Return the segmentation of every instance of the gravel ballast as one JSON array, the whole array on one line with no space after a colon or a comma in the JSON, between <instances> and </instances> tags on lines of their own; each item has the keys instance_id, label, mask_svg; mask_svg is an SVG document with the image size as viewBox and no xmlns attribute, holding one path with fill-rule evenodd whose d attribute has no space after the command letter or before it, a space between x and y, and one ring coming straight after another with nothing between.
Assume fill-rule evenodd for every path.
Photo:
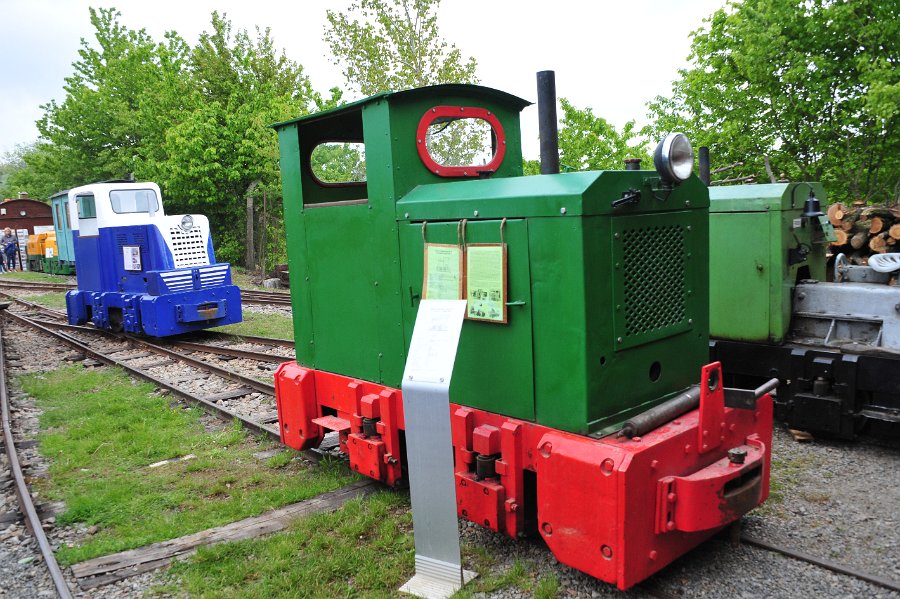
<instances>
[{"instance_id":1,"label":"gravel ballast","mask_svg":"<svg viewBox=\"0 0 900 599\"><path fill-rule=\"evenodd\" d=\"M773 442L773 498L743 519L745 534L900 583L900 512L900 469L898 465L898 450L865 440L853 443L841 443L818 440L811 443L797 443L787 431L776 424ZM559 582L559 597L593 598L600 597L636 598L643 597L752 598L853 597L900 599L900 593L746 544L735 545L723 535L709 541L626 593L556 562L541 541L513 541L469 523L461 523L462 541L491 548L498 570L510 569L518 559L537 578L554 575ZM531 596L506 588L483 596L495 599L509 599Z\"/></svg>"}]
</instances>

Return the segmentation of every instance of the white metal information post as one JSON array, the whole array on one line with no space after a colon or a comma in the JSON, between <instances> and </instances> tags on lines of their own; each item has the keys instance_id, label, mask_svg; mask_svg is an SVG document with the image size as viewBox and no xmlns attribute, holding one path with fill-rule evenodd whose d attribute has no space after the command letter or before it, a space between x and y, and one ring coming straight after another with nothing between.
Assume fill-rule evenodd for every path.
<instances>
[{"instance_id":1,"label":"white metal information post","mask_svg":"<svg viewBox=\"0 0 900 599\"><path fill-rule=\"evenodd\" d=\"M467 302L463 300L426 300L420 303L403 378L402 389L409 475L416 554L415 559L416 574L399 590L425 599L446 599L474 577L475 573L462 570L457 520L449 404L449 388Z\"/></svg>"}]
</instances>

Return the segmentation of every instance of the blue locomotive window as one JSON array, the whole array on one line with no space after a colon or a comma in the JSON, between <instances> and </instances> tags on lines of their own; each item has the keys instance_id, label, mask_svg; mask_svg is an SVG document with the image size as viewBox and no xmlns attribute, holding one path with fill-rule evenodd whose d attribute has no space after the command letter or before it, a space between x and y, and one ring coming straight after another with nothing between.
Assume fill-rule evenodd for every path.
<instances>
[{"instance_id":1,"label":"blue locomotive window","mask_svg":"<svg viewBox=\"0 0 900 599\"><path fill-rule=\"evenodd\" d=\"M151 189L139 189L135 190L119 190L110 192L110 200L113 211L118 214L138 213L155 212L159 211L159 203L155 191Z\"/></svg>"},{"instance_id":2,"label":"blue locomotive window","mask_svg":"<svg viewBox=\"0 0 900 599\"><path fill-rule=\"evenodd\" d=\"M85 195L80 195L76 197L79 218L83 219L90 218L96 218L96 214L95 199L93 194L89 194Z\"/></svg>"}]
</instances>

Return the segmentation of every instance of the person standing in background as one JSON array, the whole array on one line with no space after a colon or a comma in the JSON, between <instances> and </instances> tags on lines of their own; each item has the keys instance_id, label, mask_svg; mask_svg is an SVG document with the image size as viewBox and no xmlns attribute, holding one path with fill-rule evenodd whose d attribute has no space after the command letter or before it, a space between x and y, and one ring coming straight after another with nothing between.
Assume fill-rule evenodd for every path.
<instances>
[{"instance_id":1,"label":"person standing in background","mask_svg":"<svg viewBox=\"0 0 900 599\"><path fill-rule=\"evenodd\" d=\"M4 229L2 237L0 237L0 248L2 248L6 261L6 267L9 272L15 270L16 256L18 252L17 238L10 228L8 227Z\"/></svg>"}]
</instances>

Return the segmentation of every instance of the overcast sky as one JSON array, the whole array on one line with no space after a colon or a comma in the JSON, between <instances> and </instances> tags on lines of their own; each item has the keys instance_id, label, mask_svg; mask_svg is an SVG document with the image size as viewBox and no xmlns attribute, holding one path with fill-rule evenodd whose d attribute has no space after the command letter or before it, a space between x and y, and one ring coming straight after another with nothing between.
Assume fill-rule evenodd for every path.
<instances>
[{"instance_id":1,"label":"overcast sky","mask_svg":"<svg viewBox=\"0 0 900 599\"><path fill-rule=\"evenodd\" d=\"M687 65L690 32L702 26L702 20L724 4L724 0L554 0L442 0L438 21L443 37L477 60L481 83L536 101L535 72L548 69L556 70L557 93L581 108L588 107L620 128L630 118L644 123L647 100L668 92L679 68ZM323 36L326 9L341 10L350 5L350 0L301 0L287 3L264 0L123 0L101 4L79 0L0 0L0 153L11 150L16 144L33 142L39 136L34 123L42 114L40 104L64 98L64 78L72 73L81 37L95 43L87 6L115 6L122 14L120 21L131 29L143 28L158 41L166 30L175 30L193 46L201 32L210 29L210 12L225 12L236 28L270 27L276 45L304 67L317 91L344 85L338 68L330 62ZM538 158L536 111L533 106L523 112L523 141L526 158Z\"/></svg>"}]
</instances>

